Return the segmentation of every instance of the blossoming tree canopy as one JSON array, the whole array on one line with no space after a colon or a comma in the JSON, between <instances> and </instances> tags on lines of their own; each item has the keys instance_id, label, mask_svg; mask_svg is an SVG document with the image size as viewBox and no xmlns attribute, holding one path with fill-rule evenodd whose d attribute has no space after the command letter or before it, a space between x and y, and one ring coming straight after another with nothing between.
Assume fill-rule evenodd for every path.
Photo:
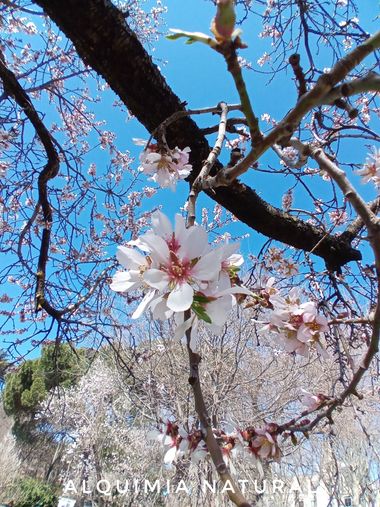
<instances>
[{"instance_id":1,"label":"blossoming tree canopy","mask_svg":"<svg viewBox=\"0 0 380 507\"><path fill-rule=\"evenodd\" d=\"M368 387L378 348L380 321L379 286L380 261L379 204L379 138L376 129L380 37L369 20L378 14L352 0L338 0L322 4L316 0L262 1L231 0L199 1L200 15L187 26L172 28L165 43L176 47L178 63L193 51L197 58L186 63L191 72L188 104L174 93L149 54L161 34L159 26L167 8L162 2L75 0L17 0L5 3L0 12L4 34L0 49L0 149L2 250L8 263L1 272L1 283L10 285L0 297L5 321L1 329L3 340L15 363L47 339L114 344L115 335L130 336L132 349L135 343L130 317L157 320L169 330L167 344L184 337L189 363L189 382L195 399L194 422L174 420L164 411L155 417L155 440L163 445L165 464L210 459L222 483L235 485L228 497L237 505L250 505L233 479L232 456L252 457L255 464L280 460L286 440L298 445L297 435L306 436L322 421L332 423L338 409L359 401ZM263 373L269 353L295 359L288 369L310 368L313 361L335 365L333 381L323 387L313 384L301 395L306 408L251 416L255 421L226 425L217 412L210 417L210 397L204 397L200 374L209 366L201 362L203 332L213 333L222 350L227 317L235 314L255 329L246 348L256 352ZM124 108L147 129L149 140L133 143L130 130L126 136ZM258 233L248 248L244 243L245 265L233 237L246 234L237 221ZM173 201L180 194L181 211L166 203L162 210L154 199L167 189ZM225 64L225 73L213 76L214 60ZM179 15L190 7L167 0ZM134 375L136 356L132 354L127 374ZM224 382L214 389L229 389ZM177 44L184 39L191 47ZM190 95L200 88L203 95ZM233 419L227 407L223 414Z\"/></svg>"}]
</instances>

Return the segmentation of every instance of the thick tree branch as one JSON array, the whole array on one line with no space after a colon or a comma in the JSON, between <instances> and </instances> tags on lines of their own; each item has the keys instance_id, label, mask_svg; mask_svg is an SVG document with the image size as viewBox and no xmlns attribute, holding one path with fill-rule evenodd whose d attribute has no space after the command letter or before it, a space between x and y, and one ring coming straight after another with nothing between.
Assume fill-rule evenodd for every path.
<instances>
[{"instance_id":1,"label":"thick tree branch","mask_svg":"<svg viewBox=\"0 0 380 507\"><path fill-rule=\"evenodd\" d=\"M346 82L332 89L324 98L320 103L320 105L325 104L332 104L338 99L344 97L348 97L362 93L375 92L373 93L380 92L380 75L374 72L370 72L366 77L355 79L351 81Z\"/></svg>"},{"instance_id":2,"label":"thick tree branch","mask_svg":"<svg viewBox=\"0 0 380 507\"><path fill-rule=\"evenodd\" d=\"M168 86L160 72L129 27L120 11L108 0L34 0L57 24L74 44L83 61L103 77L128 108L151 133L165 120L178 111L184 111L184 105ZM335 269L352 260L357 260L361 258L360 252L352 248L349 243L333 236L325 235L325 231L293 218L266 203L250 188L236 182L227 188L222 188L207 192L210 197L218 202L250 227L272 238L313 253L323 258L330 269ZM190 146L194 170L191 176L194 181L203 165L203 161L207 159L210 149L206 139L192 119L185 117L168 126L166 134L169 145L183 147ZM216 164L214 168L216 172L221 169L221 164ZM270 140L268 147L274 143ZM313 250L318 243L319 247Z\"/></svg>"},{"instance_id":3,"label":"thick tree branch","mask_svg":"<svg viewBox=\"0 0 380 507\"><path fill-rule=\"evenodd\" d=\"M364 59L380 47L380 33L379 31L338 61L328 73L321 75L312 89L300 97L296 105L290 111L262 141L256 144L244 159L234 167L225 171L221 171L213 180L209 182L209 187L224 186L228 186L232 181L248 171L252 164L272 146L276 143L287 146L288 142L295 131L298 127L303 117L306 115L314 108L325 101L326 97L334 88L341 81Z\"/></svg>"}]
</instances>

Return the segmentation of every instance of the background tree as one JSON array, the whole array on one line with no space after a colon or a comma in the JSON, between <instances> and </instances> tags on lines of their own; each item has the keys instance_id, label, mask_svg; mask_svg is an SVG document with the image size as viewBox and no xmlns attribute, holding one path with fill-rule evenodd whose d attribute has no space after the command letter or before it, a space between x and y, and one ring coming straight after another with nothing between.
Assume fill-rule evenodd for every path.
<instances>
[{"instance_id":1,"label":"background tree","mask_svg":"<svg viewBox=\"0 0 380 507\"><path fill-rule=\"evenodd\" d=\"M5 502L9 500L9 489L19 475L20 460L18 454L16 439L12 433L12 419L5 414L1 403L0 410L0 442L1 446L0 463L0 501Z\"/></svg>"},{"instance_id":2,"label":"background tree","mask_svg":"<svg viewBox=\"0 0 380 507\"><path fill-rule=\"evenodd\" d=\"M91 491L100 476L115 488L116 481L122 477L122 483L132 477L140 482L142 490L144 478L161 481L161 490L148 495L140 490L113 497L113 505L123 505L127 501L145 501L158 506L165 500L165 505L228 505L228 500L221 495L202 490L203 481L212 481L213 469L210 459L202 448L191 396L191 388L180 380L188 362L186 346L173 341L168 330L152 321L148 337L146 324L134 328L135 350L121 338L116 356L105 349L78 385L52 393L41 406L40 415L47 423L50 430L62 439L64 447L59 467L62 485L72 479L80 494L80 482L84 476ZM232 319L222 337L205 331L200 333L203 360L209 367L202 371L202 384L214 427L222 430L219 436L224 456L236 477L247 481L248 496L261 506L277 505L281 502L291 505L294 500L293 482L297 477L300 485L300 500L309 498L309 488L314 491L321 482L333 498L341 499L345 496L361 497L361 503L375 497L379 479L377 463L377 442L379 437L374 415L377 405L376 396L370 383L366 387L364 400L348 404L342 413L334 417L334 426L322 425L318 432L298 440L288 435L278 440L282 453L281 460L260 461L256 455L240 444L237 428L242 431L248 426L263 427L268 421L287 421L309 407L304 390L314 392L320 388L327 396L334 392L334 382L339 366L332 362L308 361L301 367L302 362L286 355L273 353L268 338L263 337L258 348L255 327L243 314ZM190 496L185 491L165 497L165 485L168 478L173 490L181 479L194 493ZM272 495L271 479L281 479L284 483L283 492ZM163 439L168 423L181 430L174 438ZM131 382L120 359L135 370L135 380ZM183 452L182 442L191 436L193 449ZM267 484L265 494L257 493L262 490L264 478Z\"/></svg>"},{"instance_id":3,"label":"background tree","mask_svg":"<svg viewBox=\"0 0 380 507\"><path fill-rule=\"evenodd\" d=\"M4 383L6 371L9 365L7 359L7 355L6 351L1 350L0 353L0 385Z\"/></svg>"}]
</instances>

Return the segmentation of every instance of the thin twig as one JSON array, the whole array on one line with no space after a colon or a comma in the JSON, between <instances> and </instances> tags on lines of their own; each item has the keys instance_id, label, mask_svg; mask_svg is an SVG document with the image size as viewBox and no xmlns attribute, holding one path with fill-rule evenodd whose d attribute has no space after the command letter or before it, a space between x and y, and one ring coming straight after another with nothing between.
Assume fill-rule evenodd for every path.
<instances>
[{"instance_id":1,"label":"thin twig","mask_svg":"<svg viewBox=\"0 0 380 507\"><path fill-rule=\"evenodd\" d=\"M188 200L188 208L187 227L194 225L196 215L195 214L195 208L197 196L202 188L203 181L207 178L221 151L223 142L225 137L227 118L229 107L226 103L222 102L217 106L221 116L220 119L217 139L213 148L209 154L201 170L191 187Z\"/></svg>"},{"instance_id":2,"label":"thin twig","mask_svg":"<svg viewBox=\"0 0 380 507\"><path fill-rule=\"evenodd\" d=\"M335 64L331 71L320 76L315 86L301 97L294 108L283 118L270 133L256 144L246 157L233 167L220 172L212 178L210 178L204 182L204 188L208 189L219 186L228 186L232 181L240 176L244 173L256 162L258 158L268 150L271 146L284 140L286 144L304 116L315 107L324 102L337 84L341 81L363 60L374 51L380 47L380 32L377 33L358 46Z\"/></svg>"}]
</instances>

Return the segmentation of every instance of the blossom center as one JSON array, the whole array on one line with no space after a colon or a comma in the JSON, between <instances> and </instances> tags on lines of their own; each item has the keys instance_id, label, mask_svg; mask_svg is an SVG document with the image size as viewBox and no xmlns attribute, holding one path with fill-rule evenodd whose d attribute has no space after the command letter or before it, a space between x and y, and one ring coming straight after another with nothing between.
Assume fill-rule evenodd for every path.
<instances>
[{"instance_id":1,"label":"blossom center","mask_svg":"<svg viewBox=\"0 0 380 507\"><path fill-rule=\"evenodd\" d=\"M319 332L321 329L321 325L316 322L317 321L314 321L306 323L307 327L313 332Z\"/></svg>"},{"instance_id":2,"label":"blossom center","mask_svg":"<svg viewBox=\"0 0 380 507\"><path fill-rule=\"evenodd\" d=\"M289 321L290 325L297 329L299 327L303 324L303 320L302 315L292 315Z\"/></svg>"},{"instance_id":3,"label":"blossom center","mask_svg":"<svg viewBox=\"0 0 380 507\"><path fill-rule=\"evenodd\" d=\"M174 252L170 252L170 263L166 270L168 275L172 281L177 282L175 283L182 282L188 280L191 274L191 264L189 260L182 260L177 257Z\"/></svg>"},{"instance_id":4,"label":"blossom center","mask_svg":"<svg viewBox=\"0 0 380 507\"><path fill-rule=\"evenodd\" d=\"M180 246L180 245L173 232L171 239L169 240L167 240L167 244L170 251L171 252L175 253L179 250Z\"/></svg>"}]
</instances>

